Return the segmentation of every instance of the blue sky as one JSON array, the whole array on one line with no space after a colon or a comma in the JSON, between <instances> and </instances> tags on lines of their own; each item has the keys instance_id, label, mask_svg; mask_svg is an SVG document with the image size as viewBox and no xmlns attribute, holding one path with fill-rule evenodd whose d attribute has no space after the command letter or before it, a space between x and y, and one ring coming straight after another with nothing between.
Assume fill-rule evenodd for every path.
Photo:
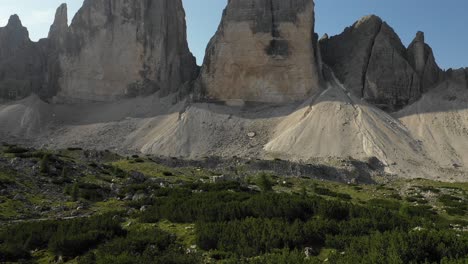
<instances>
[{"instance_id":1,"label":"blue sky","mask_svg":"<svg viewBox=\"0 0 468 264\"><path fill-rule=\"evenodd\" d=\"M466 13L468 9L468 1L464 0L316 0L316 30L321 36L324 32L333 35L340 33L345 28L364 15L373 14L379 15L393 27L399 35L405 45L409 44L417 31L420 30L426 32L426 41L433 47L438 64L444 68L468 66L468 17ZM28 27L32 39L36 40L47 35L49 27L53 20L56 7L62 2L66 2L69 6L69 21L82 4L82 0L0 0L0 25L5 25L10 15L16 13L20 16L24 25ZM207 43L217 29L226 0L183 0L187 15L189 45L192 51L197 58L199 65L202 61Z\"/></svg>"}]
</instances>

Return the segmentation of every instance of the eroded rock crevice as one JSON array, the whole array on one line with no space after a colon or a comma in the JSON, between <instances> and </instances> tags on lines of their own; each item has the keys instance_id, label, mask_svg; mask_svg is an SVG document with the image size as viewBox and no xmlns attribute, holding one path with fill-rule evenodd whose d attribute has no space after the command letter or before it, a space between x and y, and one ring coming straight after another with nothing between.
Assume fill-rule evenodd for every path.
<instances>
[{"instance_id":1,"label":"eroded rock crevice","mask_svg":"<svg viewBox=\"0 0 468 264\"><path fill-rule=\"evenodd\" d=\"M365 58L366 62L364 65L362 76L362 84L361 97L362 99L365 95L365 88L366 79L370 61L371 61L371 58L374 48L377 37L380 33L382 29L383 22L380 22L378 29L376 32L375 36L372 39L372 41L370 47L370 51L367 55L366 60Z\"/></svg>"},{"instance_id":2,"label":"eroded rock crevice","mask_svg":"<svg viewBox=\"0 0 468 264\"><path fill-rule=\"evenodd\" d=\"M411 103L420 98L421 94L432 88L443 80L443 71L437 66L431 48L424 42L424 33L418 32L412 44L407 49L402 43L399 37L389 25L376 16L365 16L339 35L328 38L322 38L321 45L324 63L328 64L334 71L341 82L356 95L381 108L388 111L395 111Z\"/></svg>"}]
</instances>

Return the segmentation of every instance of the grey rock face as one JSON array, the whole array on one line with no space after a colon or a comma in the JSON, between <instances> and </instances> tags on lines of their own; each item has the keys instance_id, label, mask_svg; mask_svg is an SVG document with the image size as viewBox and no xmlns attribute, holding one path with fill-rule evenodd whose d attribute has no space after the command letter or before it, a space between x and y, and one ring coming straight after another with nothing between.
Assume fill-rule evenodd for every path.
<instances>
[{"instance_id":1,"label":"grey rock face","mask_svg":"<svg viewBox=\"0 0 468 264\"><path fill-rule=\"evenodd\" d=\"M444 79L444 74L437 64L435 60L433 52L430 46L425 43L425 38L423 32L418 32L415 38L409 46L408 49L408 59L410 63L419 75L421 79L421 91L424 93Z\"/></svg>"},{"instance_id":2,"label":"grey rock face","mask_svg":"<svg viewBox=\"0 0 468 264\"><path fill-rule=\"evenodd\" d=\"M391 27L376 16L367 16L358 21L339 35L329 38L322 38L320 42L323 60L333 69L338 79L356 95L386 110L394 111L412 102L420 97L422 93L438 83L443 78L443 73L437 65L430 47L424 43L424 33L418 33L416 38L407 50Z\"/></svg>"},{"instance_id":3,"label":"grey rock face","mask_svg":"<svg viewBox=\"0 0 468 264\"><path fill-rule=\"evenodd\" d=\"M301 100L308 95L316 93L319 89L319 75L315 49L314 22L314 4L312 0L230 0L223 14L222 20L217 32L208 45L200 79L201 85L201 92L206 99L224 101L232 100L280 103Z\"/></svg>"},{"instance_id":4,"label":"grey rock face","mask_svg":"<svg viewBox=\"0 0 468 264\"><path fill-rule=\"evenodd\" d=\"M57 9L54 21L50 29L47 39L43 40L46 46L47 60L47 64L44 81L43 87L41 91L41 95L45 98L49 98L54 96L58 93L59 89L59 79L62 74L62 70L60 66L59 56L64 50L67 38L68 30L68 22L67 5L62 3Z\"/></svg>"},{"instance_id":5,"label":"grey rock face","mask_svg":"<svg viewBox=\"0 0 468 264\"><path fill-rule=\"evenodd\" d=\"M159 90L161 96L176 92L183 88L184 84L195 79L198 74L198 68L193 57L188 48L186 33L185 15L181 0L86 0L69 27L68 22L67 7L64 3L58 8L47 39L34 43L29 40L27 29L23 27L17 16L12 16L7 26L0 29L0 99L17 99L36 93L45 98L56 96L64 101L86 100L99 101L109 101L124 97L150 94Z\"/></svg>"},{"instance_id":6,"label":"grey rock face","mask_svg":"<svg viewBox=\"0 0 468 264\"><path fill-rule=\"evenodd\" d=\"M48 39L52 42L58 43L55 45L57 46L63 46L64 44L66 35L68 31L68 19L67 6L66 4L62 4L57 8L54 21L50 28L49 34L48 35Z\"/></svg>"},{"instance_id":7,"label":"grey rock face","mask_svg":"<svg viewBox=\"0 0 468 264\"><path fill-rule=\"evenodd\" d=\"M372 103L384 109L393 110L398 109L406 105L416 99L421 95L419 77L415 71L406 59L406 50L401 41L394 31L385 23L383 23L379 33L376 38L374 44L369 62L364 84L363 98Z\"/></svg>"},{"instance_id":8,"label":"grey rock face","mask_svg":"<svg viewBox=\"0 0 468 264\"><path fill-rule=\"evenodd\" d=\"M366 75L370 58L375 40L381 29L383 22L379 17L373 16L368 16L362 18L350 27L346 28L342 34L332 37L324 36L320 41L320 45L322 53L322 58L325 63L332 68L336 76L349 90L353 91L355 95L362 96L364 88Z\"/></svg>"},{"instance_id":9,"label":"grey rock face","mask_svg":"<svg viewBox=\"0 0 468 264\"><path fill-rule=\"evenodd\" d=\"M459 69L449 69L446 73L444 77L447 79L451 80L451 81L459 84L461 88L462 87L466 87L468 90L468 68L461 68Z\"/></svg>"},{"instance_id":10,"label":"grey rock face","mask_svg":"<svg viewBox=\"0 0 468 264\"><path fill-rule=\"evenodd\" d=\"M29 34L26 28L22 26L22 24L17 14L10 17L8 24L4 27L0 27L0 99L14 100L23 98L34 92L38 93L42 86L43 74L45 66L45 61L39 44L31 42L29 38Z\"/></svg>"},{"instance_id":11,"label":"grey rock face","mask_svg":"<svg viewBox=\"0 0 468 264\"><path fill-rule=\"evenodd\" d=\"M186 32L185 15L181 0L86 0L72 22L68 31L66 46L60 57L60 66L62 73L59 82L60 89L59 96L68 100L84 100L107 101L127 96L145 95L158 91L163 95L178 91L181 85L196 78L197 68L194 57L190 53L186 39Z\"/></svg>"}]
</instances>

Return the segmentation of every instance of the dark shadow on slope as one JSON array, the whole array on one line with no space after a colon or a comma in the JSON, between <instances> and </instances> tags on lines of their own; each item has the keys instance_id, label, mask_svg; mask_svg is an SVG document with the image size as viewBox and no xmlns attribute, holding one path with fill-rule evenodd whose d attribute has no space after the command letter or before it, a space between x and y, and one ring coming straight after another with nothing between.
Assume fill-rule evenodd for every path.
<instances>
[{"instance_id":1,"label":"dark shadow on slope","mask_svg":"<svg viewBox=\"0 0 468 264\"><path fill-rule=\"evenodd\" d=\"M371 184L375 183L371 176L371 172L382 172L380 168L376 168L373 164L355 160L342 160L342 162L347 164L347 169L325 165L318 162L313 164L307 163L301 163L282 160L272 160L246 159L234 157L233 158L209 157L198 160L189 160L173 158L158 157L154 157L150 159L157 164L162 164L169 167L177 168L190 167L207 169L226 176L246 176L263 172L278 176L301 177L326 180L347 183L356 183Z\"/></svg>"},{"instance_id":2,"label":"dark shadow on slope","mask_svg":"<svg viewBox=\"0 0 468 264\"><path fill-rule=\"evenodd\" d=\"M62 125L85 125L110 122L118 122L130 118L148 118L161 117L176 113L183 114L189 107L205 110L212 113L229 116L233 116L248 120L281 117L286 117L299 110L304 109L323 102L339 102L345 104L352 104L357 106L376 107L353 95L348 90L343 90L348 96L342 98L334 96L323 96L319 94L307 98L302 102L298 102L283 104L276 104L256 102L245 102L240 106L231 106L224 102L208 101L188 102L189 98L174 104L175 99L171 97L159 98L157 94L147 97L142 97L107 103L86 103L67 105L42 103L48 107L46 120L52 117L55 124ZM397 112L389 114L400 118L417 114L459 111L468 109L468 88L464 88L465 84L454 80L447 80L422 96L419 100ZM13 105L21 105L28 107L36 101L27 98L19 101L5 103L0 106ZM328 85L341 86L331 72L325 70L324 74ZM432 105L424 106L429 97ZM422 108L416 104L422 104Z\"/></svg>"}]
</instances>

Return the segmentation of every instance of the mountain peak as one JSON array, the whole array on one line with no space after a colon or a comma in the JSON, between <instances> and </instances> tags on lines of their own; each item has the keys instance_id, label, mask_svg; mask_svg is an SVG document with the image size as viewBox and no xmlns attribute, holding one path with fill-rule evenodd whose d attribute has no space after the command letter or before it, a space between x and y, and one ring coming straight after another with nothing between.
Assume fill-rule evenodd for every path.
<instances>
[{"instance_id":1,"label":"mountain peak","mask_svg":"<svg viewBox=\"0 0 468 264\"><path fill-rule=\"evenodd\" d=\"M7 27L17 28L22 27L22 23L18 15L16 14L12 15L11 15L8 22Z\"/></svg>"},{"instance_id":2,"label":"mountain peak","mask_svg":"<svg viewBox=\"0 0 468 264\"><path fill-rule=\"evenodd\" d=\"M358 27L364 24L382 24L383 22L383 21L379 16L372 14L370 15L368 15L361 18L354 24L354 27Z\"/></svg>"},{"instance_id":3,"label":"mountain peak","mask_svg":"<svg viewBox=\"0 0 468 264\"><path fill-rule=\"evenodd\" d=\"M423 42L424 44L425 40L425 36L424 32L420 31L419 30L416 34L415 38L414 38L413 42Z\"/></svg>"},{"instance_id":4,"label":"mountain peak","mask_svg":"<svg viewBox=\"0 0 468 264\"><path fill-rule=\"evenodd\" d=\"M57 8L54 21L50 28L49 34L49 38L53 38L57 35L59 35L66 31L68 28L68 16L67 5L68 4L64 3Z\"/></svg>"}]
</instances>

